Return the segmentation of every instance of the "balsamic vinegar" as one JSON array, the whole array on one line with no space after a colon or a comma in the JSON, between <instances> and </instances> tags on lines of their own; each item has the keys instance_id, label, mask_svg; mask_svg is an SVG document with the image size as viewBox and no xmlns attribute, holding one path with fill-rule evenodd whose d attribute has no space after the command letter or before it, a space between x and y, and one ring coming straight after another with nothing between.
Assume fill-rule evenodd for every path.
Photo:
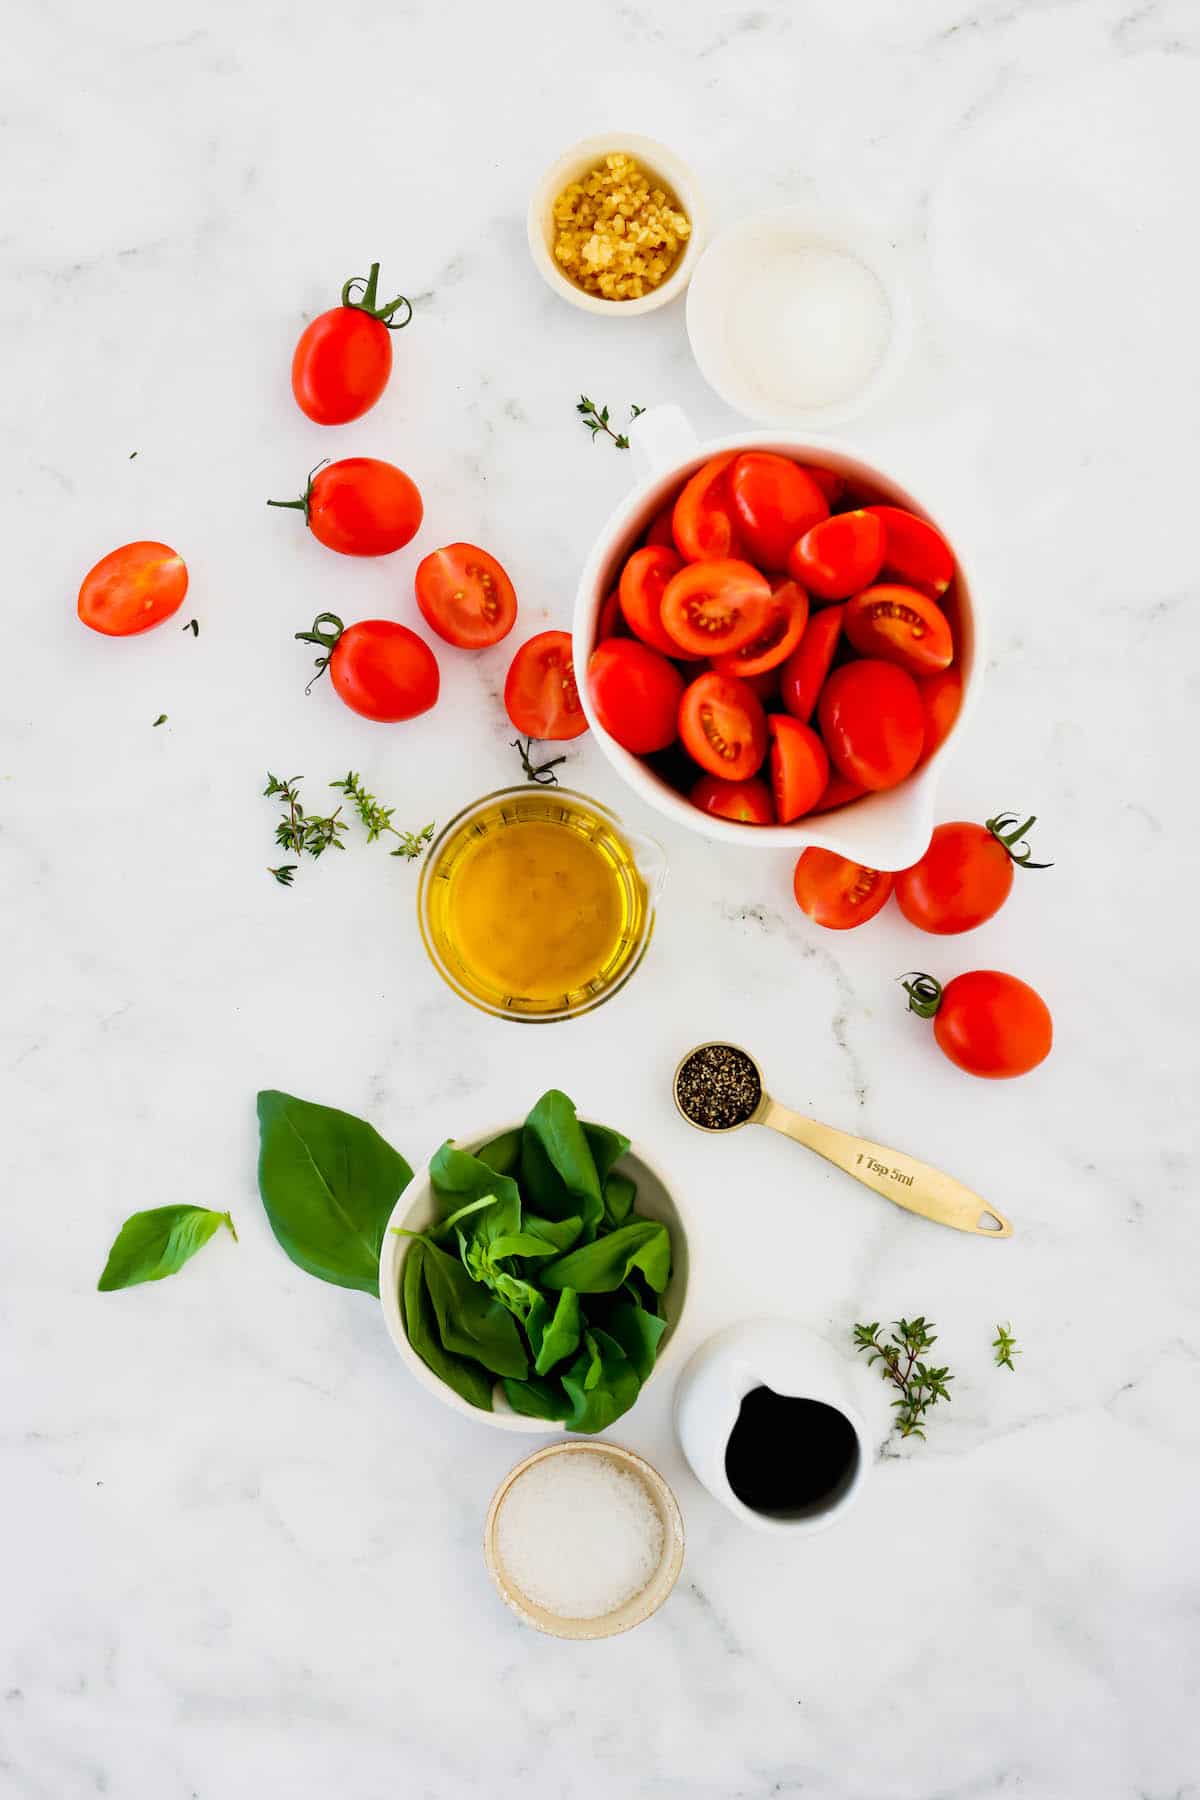
<instances>
[{"instance_id":1,"label":"balsamic vinegar","mask_svg":"<svg viewBox=\"0 0 1200 1800\"><path fill-rule=\"evenodd\" d=\"M857 1437L848 1419L836 1408L818 1400L778 1394L763 1384L745 1394L726 1448L725 1471L736 1497L751 1510L778 1517L799 1517L838 1496L855 1474L859 1454Z\"/></svg>"}]
</instances>

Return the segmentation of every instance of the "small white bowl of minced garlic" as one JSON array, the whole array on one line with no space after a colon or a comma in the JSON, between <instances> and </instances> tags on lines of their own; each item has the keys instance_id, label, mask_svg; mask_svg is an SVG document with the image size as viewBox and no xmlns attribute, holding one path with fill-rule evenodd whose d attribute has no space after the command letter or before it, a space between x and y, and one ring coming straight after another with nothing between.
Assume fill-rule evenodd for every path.
<instances>
[{"instance_id":1,"label":"small white bowl of minced garlic","mask_svg":"<svg viewBox=\"0 0 1200 1800\"><path fill-rule=\"evenodd\" d=\"M527 219L530 249L537 269L549 286L572 304L590 313L630 316L652 311L680 296L686 288L706 238L695 178L687 164L666 146L636 133L585 138L563 154L543 175L531 199Z\"/></svg>"}]
</instances>

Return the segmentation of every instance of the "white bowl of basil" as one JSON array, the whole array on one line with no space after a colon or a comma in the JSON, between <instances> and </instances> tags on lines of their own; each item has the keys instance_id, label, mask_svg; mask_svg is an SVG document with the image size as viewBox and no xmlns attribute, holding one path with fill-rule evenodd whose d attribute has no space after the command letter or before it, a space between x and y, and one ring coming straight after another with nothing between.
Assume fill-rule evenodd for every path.
<instances>
[{"instance_id":1,"label":"white bowl of basil","mask_svg":"<svg viewBox=\"0 0 1200 1800\"><path fill-rule=\"evenodd\" d=\"M394 1207L380 1252L379 1289L388 1334L417 1381L453 1409L499 1429L542 1435L566 1430L589 1434L604 1431L629 1409L654 1373L678 1325L687 1290L687 1246L677 1207L661 1174L614 1129L579 1120L568 1096L551 1089L523 1121L441 1147L416 1174Z\"/></svg>"}]
</instances>

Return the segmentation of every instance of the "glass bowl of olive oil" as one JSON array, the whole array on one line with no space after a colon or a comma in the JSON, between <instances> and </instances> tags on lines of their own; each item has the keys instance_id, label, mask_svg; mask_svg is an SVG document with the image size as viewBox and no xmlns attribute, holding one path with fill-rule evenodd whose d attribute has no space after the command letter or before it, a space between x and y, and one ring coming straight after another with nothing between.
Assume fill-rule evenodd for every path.
<instances>
[{"instance_id":1,"label":"glass bowl of olive oil","mask_svg":"<svg viewBox=\"0 0 1200 1800\"><path fill-rule=\"evenodd\" d=\"M584 1014L619 992L640 965L652 936L656 900L666 873L665 853L655 841L629 830L611 811L581 793L559 788L510 788L482 797L451 820L431 846L422 869L417 896L419 924L426 949L439 974L461 997L494 1017L548 1023Z\"/></svg>"}]
</instances>

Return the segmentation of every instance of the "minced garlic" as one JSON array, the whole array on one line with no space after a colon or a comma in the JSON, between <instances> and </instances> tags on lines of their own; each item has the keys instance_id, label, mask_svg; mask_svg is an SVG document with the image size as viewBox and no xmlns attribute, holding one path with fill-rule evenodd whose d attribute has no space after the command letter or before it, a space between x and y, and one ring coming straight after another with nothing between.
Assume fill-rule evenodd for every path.
<instances>
[{"instance_id":1,"label":"minced garlic","mask_svg":"<svg viewBox=\"0 0 1200 1800\"><path fill-rule=\"evenodd\" d=\"M579 180L569 184L554 202L555 260L564 273L579 287L602 298L617 301L643 297L661 284L674 269L692 229L690 222L672 192L655 182L629 154L614 151Z\"/></svg>"}]
</instances>

